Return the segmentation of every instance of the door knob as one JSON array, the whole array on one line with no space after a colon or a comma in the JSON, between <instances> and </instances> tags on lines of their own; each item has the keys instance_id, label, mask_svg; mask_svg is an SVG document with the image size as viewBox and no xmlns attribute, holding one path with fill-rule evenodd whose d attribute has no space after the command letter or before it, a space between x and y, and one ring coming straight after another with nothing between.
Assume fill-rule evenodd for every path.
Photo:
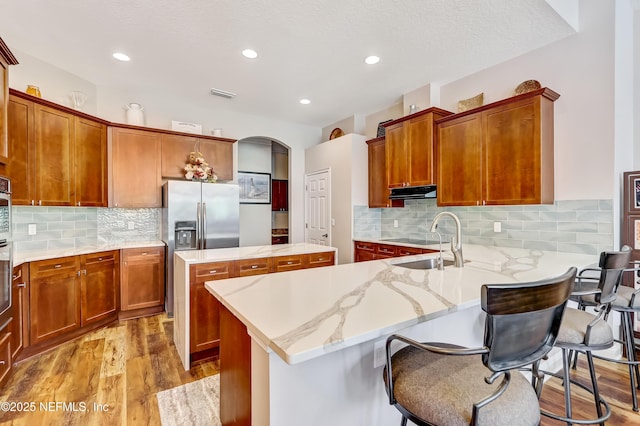
<instances>
[{"instance_id":1,"label":"door knob","mask_svg":"<svg viewBox=\"0 0 640 426\"><path fill-rule=\"evenodd\" d=\"M328 233L324 234L321 236L327 238L328 237Z\"/></svg>"}]
</instances>

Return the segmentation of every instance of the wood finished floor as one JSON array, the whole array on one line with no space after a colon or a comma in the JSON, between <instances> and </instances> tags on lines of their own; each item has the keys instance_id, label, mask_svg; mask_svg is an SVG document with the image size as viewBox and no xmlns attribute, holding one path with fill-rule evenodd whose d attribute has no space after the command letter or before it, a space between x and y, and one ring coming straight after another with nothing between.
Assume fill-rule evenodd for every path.
<instances>
[{"instance_id":1,"label":"wood finished floor","mask_svg":"<svg viewBox=\"0 0 640 426\"><path fill-rule=\"evenodd\" d=\"M150 317L122 321L62 345L55 349L24 361L17 365L9 381L0 392L0 402L84 402L87 407L86 413L59 410L27 412L0 412L0 425L161 425L155 393L214 374L219 372L217 361L200 364L187 372L182 367L172 339L174 321L163 314ZM611 405L613 414L607 425L640 425L640 414L632 411L626 366L596 360L596 370L601 393ZM541 404L545 409L560 413L564 411L562 387L559 380L554 379L544 386ZM593 402L589 395L578 390L573 401L574 415L586 417L595 415ZM582 356L577 371L573 373L579 381L588 381L586 364ZM99 412L93 411L93 403L109 405L108 411ZM564 425L560 422L543 417L541 425Z\"/></svg>"},{"instance_id":2,"label":"wood finished floor","mask_svg":"<svg viewBox=\"0 0 640 426\"><path fill-rule=\"evenodd\" d=\"M96 331L17 364L9 381L0 392L0 401L23 402L47 403L54 402L84 402L87 408L86 412L57 410L45 411L39 409L34 412L0 412L0 425L161 425L155 393L218 373L218 361L200 364L188 371L183 369L172 339L174 322L163 314L150 317L123 321ZM93 411L95 404L108 404L108 411Z\"/></svg>"}]
</instances>

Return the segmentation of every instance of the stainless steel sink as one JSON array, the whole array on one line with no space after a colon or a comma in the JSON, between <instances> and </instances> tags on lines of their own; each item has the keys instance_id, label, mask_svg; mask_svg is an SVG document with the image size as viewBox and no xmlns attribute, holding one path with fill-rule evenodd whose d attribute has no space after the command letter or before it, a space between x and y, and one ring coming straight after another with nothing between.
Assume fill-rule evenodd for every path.
<instances>
[{"instance_id":1,"label":"stainless steel sink","mask_svg":"<svg viewBox=\"0 0 640 426\"><path fill-rule=\"evenodd\" d=\"M419 270L433 269L438 267L438 262L439 258L435 257L433 258L429 258L421 260L407 262L394 264L394 266L404 267L411 269L421 269ZM443 259L443 263L445 267L447 266L454 265L454 260Z\"/></svg>"}]
</instances>

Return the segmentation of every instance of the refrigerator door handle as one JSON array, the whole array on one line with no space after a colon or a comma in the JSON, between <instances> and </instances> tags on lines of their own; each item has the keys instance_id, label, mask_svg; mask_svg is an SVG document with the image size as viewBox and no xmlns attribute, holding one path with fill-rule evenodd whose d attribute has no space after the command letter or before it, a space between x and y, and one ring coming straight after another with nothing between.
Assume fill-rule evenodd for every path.
<instances>
[{"instance_id":1,"label":"refrigerator door handle","mask_svg":"<svg viewBox=\"0 0 640 426\"><path fill-rule=\"evenodd\" d=\"M201 237L202 232L201 227L201 204L199 201L197 204L197 209L196 216L197 214L196 227L196 249L199 249L198 250L202 248Z\"/></svg>"},{"instance_id":2,"label":"refrigerator door handle","mask_svg":"<svg viewBox=\"0 0 640 426\"><path fill-rule=\"evenodd\" d=\"M206 247L207 233L207 220L206 216L207 210L206 203L203 203L202 206L202 248L204 249L208 248Z\"/></svg>"}]
</instances>

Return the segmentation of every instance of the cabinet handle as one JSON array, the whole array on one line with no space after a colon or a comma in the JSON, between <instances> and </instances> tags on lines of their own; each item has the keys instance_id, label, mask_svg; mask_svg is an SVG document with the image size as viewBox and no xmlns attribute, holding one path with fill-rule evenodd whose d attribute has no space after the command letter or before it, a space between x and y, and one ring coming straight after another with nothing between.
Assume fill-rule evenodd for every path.
<instances>
[{"instance_id":1,"label":"cabinet handle","mask_svg":"<svg viewBox=\"0 0 640 426\"><path fill-rule=\"evenodd\" d=\"M217 270L211 270L210 269L209 274L213 274L217 273Z\"/></svg>"},{"instance_id":2,"label":"cabinet handle","mask_svg":"<svg viewBox=\"0 0 640 426\"><path fill-rule=\"evenodd\" d=\"M141 253L142 256L145 256L149 253L146 252Z\"/></svg>"},{"instance_id":3,"label":"cabinet handle","mask_svg":"<svg viewBox=\"0 0 640 426\"><path fill-rule=\"evenodd\" d=\"M35 205L35 201L33 200L32 199L30 203L32 207L33 206Z\"/></svg>"},{"instance_id":4,"label":"cabinet handle","mask_svg":"<svg viewBox=\"0 0 640 426\"><path fill-rule=\"evenodd\" d=\"M80 278L81 272L79 269L76 274L77 274L78 278L79 276Z\"/></svg>"},{"instance_id":5,"label":"cabinet handle","mask_svg":"<svg viewBox=\"0 0 640 426\"><path fill-rule=\"evenodd\" d=\"M486 200L482 200L484 201L482 202L483 206L486 205Z\"/></svg>"},{"instance_id":6,"label":"cabinet handle","mask_svg":"<svg viewBox=\"0 0 640 426\"><path fill-rule=\"evenodd\" d=\"M61 264L57 264L53 267L57 269L62 267L62 265Z\"/></svg>"},{"instance_id":7,"label":"cabinet handle","mask_svg":"<svg viewBox=\"0 0 640 426\"><path fill-rule=\"evenodd\" d=\"M7 363L3 360L0 360L0 365L4 365Z\"/></svg>"},{"instance_id":8,"label":"cabinet handle","mask_svg":"<svg viewBox=\"0 0 640 426\"><path fill-rule=\"evenodd\" d=\"M293 263L292 261L288 261L287 264L290 265Z\"/></svg>"},{"instance_id":9,"label":"cabinet handle","mask_svg":"<svg viewBox=\"0 0 640 426\"><path fill-rule=\"evenodd\" d=\"M325 259L321 257L316 260L318 261L324 261Z\"/></svg>"},{"instance_id":10,"label":"cabinet handle","mask_svg":"<svg viewBox=\"0 0 640 426\"><path fill-rule=\"evenodd\" d=\"M77 206L81 206L81 203L79 202L77 202Z\"/></svg>"},{"instance_id":11,"label":"cabinet handle","mask_svg":"<svg viewBox=\"0 0 640 426\"><path fill-rule=\"evenodd\" d=\"M12 279L14 280L18 278L19 275L12 275Z\"/></svg>"},{"instance_id":12,"label":"cabinet handle","mask_svg":"<svg viewBox=\"0 0 640 426\"><path fill-rule=\"evenodd\" d=\"M114 207L118 207L118 203L113 204L116 206Z\"/></svg>"},{"instance_id":13,"label":"cabinet handle","mask_svg":"<svg viewBox=\"0 0 640 426\"><path fill-rule=\"evenodd\" d=\"M41 206L42 205L42 201L40 200L38 200L38 205Z\"/></svg>"},{"instance_id":14,"label":"cabinet handle","mask_svg":"<svg viewBox=\"0 0 640 426\"><path fill-rule=\"evenodd\" d=\"M251 269L255 269L258 268L258 265L251 265Z\"/></svg>"},{"instance_id":15,"label":"cabinet handle","mask_svg":"<svg viewBox=\"0 0 640 426\"><path fill-rule=\"evenodd\" d=\"M104 259L101 257L99 257L98 260L101 261Z\"/></svg>"},{"instance_id":16,"label":"cabinet handle","mask_svg":"<svg viewBox=\"0 0 640 426\"><path fill-rule=\"evenodd\" d=\"M26 283L24 282L22 283L18 283L16 286L20 288L26 288Z\"/></svg>"},{"instance_id":17,"label":"cabinet handle","mask_svg":"<svg viewBox=\"0 0 640 426\"><path fill-rule=\"evenodd\" d=\"M83 271L82 269L83 275L87 276L85 275L87 275L87 271L85 268Z\"/></svg>"}]
</instances>

